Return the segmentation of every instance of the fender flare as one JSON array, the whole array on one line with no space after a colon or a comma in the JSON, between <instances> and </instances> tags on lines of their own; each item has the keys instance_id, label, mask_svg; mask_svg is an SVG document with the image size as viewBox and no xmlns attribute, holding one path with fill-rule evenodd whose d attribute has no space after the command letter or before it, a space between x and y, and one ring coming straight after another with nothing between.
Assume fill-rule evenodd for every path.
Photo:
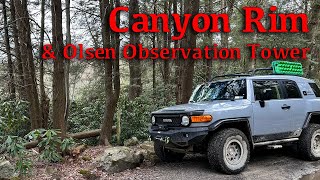
<instances>
[{"instance_id":1,"label":"fender flare","mask_svg":"<svg viewBox=\"0 0 320 180\"><path fill-rule=\"evenodd\" d=\"M217 129L223 125L237 123L246 123L246 129L247 129L249 134L247 136L249 137L247 137L251 145L253 146L254 142L253 142L251 126L250 127L250 122L248 117L240 117L238 118L233 118L221 119L215 122L208 127L209 131L209 132L213 132L217 130Z\"/></svg>"},{"instance_id":2,"label":"fender flare","mask_svg":"<svg viewBox=\"0 0 320 180\"><path fill-rule=\"evenodd\" d=\"M307 127L308 126L311 119L312 115L320 115L320 111L315 111L313 112L308 112L306 119L303 126L303 129Z\"/></svg>"}]
</instances>

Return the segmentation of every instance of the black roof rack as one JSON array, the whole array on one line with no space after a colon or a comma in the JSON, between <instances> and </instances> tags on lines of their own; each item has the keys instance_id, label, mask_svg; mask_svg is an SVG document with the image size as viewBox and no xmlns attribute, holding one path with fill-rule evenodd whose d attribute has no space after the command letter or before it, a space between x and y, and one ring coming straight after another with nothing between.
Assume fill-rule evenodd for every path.
<instances>
[{"instance_id":1,"label":"black roof rack","mask_svg":"<svg viewBox=\"0 0 320 180\"><path fill-rule=\"evenodd\" d=\"M273 68L271 67L269 68L259 68L249 71L251 73L251 77L252 76L256 75L256 72L263 71L273 71Z\"/></svg>"},{"instance_id":2,"label":"black roof rack","mask_svg":"<svg viewBox=\"0 0 320 180\"><path fill-rule=\"evenodd\" d=\"M273 71L273 68L271 67L267 68L259 68L251 70L247 73L239 73L231 74L221 75L215 76L210 80L212 81L217 78L228 77L244 77L255 76L257 72L262 71ZM269 74L267 75L283 75L281 74L274 74L273 72Z\"/></svg>"},{"instance_id":3,"label":"black roof rack","mask_svg":"<svg viewBox=\"0 0 320 180\"><path fill-rule=\"evenodd\" d=\"M262 71L271 71L274 69L271 67L269 68L259 68L251 70L250 70L248 74L244 73L239 73L231 74L221 75L215 76L210 80L212 81L217 78L230 77L247 77L256 75L257 72Z\"/></svg>"},{"instance_id":4,"label":"black roof rack","mask_svg":"<svg viewBox=\"0 0 320 180\"><path fill-rule=\"evenodd\" d=\"M237 73L235 74L230 74L222 75L214 76L211 81L212 81L217 78L228 77L247 77L252 75L248 74Z\"/></svg>"}]
</instances>

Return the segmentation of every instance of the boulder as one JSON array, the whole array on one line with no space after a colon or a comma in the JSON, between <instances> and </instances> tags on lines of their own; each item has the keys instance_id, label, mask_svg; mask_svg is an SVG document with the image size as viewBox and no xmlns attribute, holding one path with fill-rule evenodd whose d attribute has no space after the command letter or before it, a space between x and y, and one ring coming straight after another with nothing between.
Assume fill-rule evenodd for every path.
<instances>
[{"instance_id":1,"label":"boulder","mask_svg":"<svg viewBox=\"0 0 320 180\"><path fill-rule=\"evenodd\" d=\"M143 155L145 160L151 162L153 164L159 161L159 160L155 153L154 148L154 143L151 141L146 141L139 145L139 147L140 151L142 155Z\"/></svg>"},{"instance_id":2,"label":"boulder","mask_svg":"<svg viewBox=\"0 0 320 180\"><path fill-rule=\"evenodd\" d=\"M137 137L133 137L129 139L124 141L124 146L134 146L140 143L139 142L139 141Z\"/></svg>"},{"instance_id":3,"label":"boulder","mask_svg":"<svg viewBox=\"0 0 320 180\"><path fill-rule=\"evenodd\" d=\"M143 161L143 155L139 152L127 147L121 147L114 147L106 149L104 153L99 157L95 160L97 167L108 173L115 173L123 171L128 169L132 169L138 167Z\"/></svg>"},{"instance_id":4,"label":"boulder","mask_svg":"<svg viewBox=\"0 0 320 180\"><path fill-rule=\"evenodd\" d=\"M144 142L138 146L142 149L144 149L150 152L154 152L152 153L156 152L154 150L154 143L151 141L146 141Z\"/></svg>"},{"instance_id":5,"label":"boulder","mask_svg":"<svg viewBox=\"0 0 320 180\"><path fill-rule=\"evenodd\" d=\"M11 178L15 177L15 167L8 161L3 158L0 157L0 179L13 179Z\"/></svg>"}]
</instances>

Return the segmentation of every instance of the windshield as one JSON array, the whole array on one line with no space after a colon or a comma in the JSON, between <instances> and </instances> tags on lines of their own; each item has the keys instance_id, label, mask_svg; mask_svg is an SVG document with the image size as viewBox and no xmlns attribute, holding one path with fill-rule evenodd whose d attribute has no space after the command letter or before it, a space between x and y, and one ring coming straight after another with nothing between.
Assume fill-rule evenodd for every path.
<instances>
[{"instance_id":1,"label":"windshield","mask_svg":"<svg viewBox=\"0 0 320 180\"><path fill-rule=\"evenodd\" d=\"M193 93L190 99L190 102L193 103L206 101L223 100L229 100L246 99L246 93L247 95L246 88L246 80L244 79L242 80L236 80L228 81L216 82L208 84L204 84L197 87Z\"/></svg>"}]
</instances>

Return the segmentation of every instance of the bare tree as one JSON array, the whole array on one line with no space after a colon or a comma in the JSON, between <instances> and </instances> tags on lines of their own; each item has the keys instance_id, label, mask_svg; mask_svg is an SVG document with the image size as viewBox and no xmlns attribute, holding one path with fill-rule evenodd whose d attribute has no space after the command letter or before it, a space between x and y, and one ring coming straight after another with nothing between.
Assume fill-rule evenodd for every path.
<instances>
[{"instance_id":1,"label":"bare tree","mask_svg":"<svg viewBox=\"0 0 320 180\"><path fill-rule=\"evenodd\" d=\"M7 64L9 79L9 95L10 99L14 99L16 98L16 94L14 76L14 66L12 60L11 51L9 34L8 27L7 11L6 2L5 0L2 0L3 10L2 9L3 14L4 26L4 37L6 50L7 58Z\"/></svg>"},{"instance_id":2,"label":"bare tree","mask_svg":"<svg viewBox=\"0 0 320 180\"><path fill-rule=\"evenodd\" d=\"M176 85L175 90L176 100L176 104L180 104L182 103L182 99L181 94L182 96L181 82L182 84L181 77L183 68L182 63L185 60L178 58L180 59L175 60L175 81ZM177 13L178 11L178 5L177 1L174 1L173 9L174 13ZM182 14L183 10L183 0L181 0L179 1L180 7L180 14ZM175 41L174 45L176 49L177 48L178 48L181 41ZM175 27L174 31L174 35L177 36L178 34L176 27Z\"/></svg>"},{"instance_id":3,"label":"bare tree","mask_svg":"<svg viewBox=\"0 0 320 180\"><path fill-rule=\"evenodd\" d=\"M40 63L40 72L39 70L40 78L40 85L39 83L40 89L40 108L42 112L42 117L43 119L42 124L42 128L48 128L49 110L49 99L46 94L45 90L44 77L44 61L42 58L44 42L45 15L45 0L41 0L41 16L40 35L39 57Z\"/></svg>"},{"instance_id":4,"label":"bare tree","mask_svg":"<svg viewBox=\"0 0 320 180\"><path fill-rule=\"evenodd\" d=\"M24 77L23 66L22 62L21 57L20 47L19 38L16 20L16 14L15 9L14 0L11 0L10 3L11 24L12 29L12 33L14 41L14 50L16 62L16 70L18 78L17 76L16 80L16 86L19 93L20 98L24 100L26 100L27 99L26 92L24 88L25 84Z\"/></svg>"},{"instance_id":5,"label":"bare tree","mask_svg":"<svg viewBox=\"0 0 320 180\"><path fill-rule=\"evenodd\" d=\"M42 120L39 102L39 98L37 88L34 60L33 56L31 40L30 34L31 32L30 28L29 15L27 8L27 1L25 0L19 1L21 0L14 0L16 15L19 33L20 49L22 59L21 60L23 68L24 75L25 81L25 85L24 89L26 90L27 100L29 101L30 115L32 129L36 129L41 127Z\"/></svg>"},{"instance_id":6,"label":"bare tree","mask_svg":"<svg viewBox=\"0 0 320 180\"><path fill-rule=\"evenodd\" d=\"M225 13L229 16L227 17L231 17L233 12L233 8L235 0L222 0L222 5L221 9L223 9L223 13ZM230 37L229 33L221 32L221 47L224 48L228 48L229 46L229 37ZM226 71L228 67L229 62L222 62L225 60L220 60L219 65L219 66L218 70L219 74L223 74L223 71ZM252 63L255 63L253 60ZM224 68L223 66L224 63Z\"/></svg>"},{"instance_id":7,"label":"bare tree","mask_svg":"<svg viewBox=\"0 0 320 180\"><path fill-rule=\"evenodd\" d=\"M66 61L65 77L66 89L66 97L67 105L66 109L65 120L67 121L69 113L70 101L70 60ZM66 0L65 2L66 6L66 31L66 44L71 44L71 31L70 24L71 26L70 9L70 0Z\"/></svg>"},{"instance_id":8,"label":"bare tree","mask_svg":"<svg viewBox=\"0 0 320 180\"><path fill-rule=\"evenodd\" d=\"M162 60L163 64L163 77L164 85L166 89L168 88L170 73L169 60ZM170 47L170 43L168 39L171 35L168 33L164 32L163 35L163 48L167 48ZM167 2L169 1L166 0L162 3L164 3L164 13L169 14L170 14L171 8L171 1Z\"/></svg>"},{"instance_id":9,"label":"bare tree","mask_svg":"<svg viewBox=\"0 0 320 180\"><path fill-rule=\"evenodd\" d=\"M152 75L153 91L153 95L155 95L156 83L156 60L152 60ZM153 36L152 45L153 43L153 48L156 48L156 41L157 33L154 33ZM154 0L153 9L153 13L156 14L157 12L157 0Z\"/></svg>"},{"instance_id":10,"label":"bare tree","mask_svg":"<svg viewBox=\"0 0 320 180\"><path fill-rule=\"evenodd\" d=\"M101 22L102 28L101 26L103 41L103 48L110 48L112 45L111 41L114 42L115 48L116 46L117 57L114 61L110 60L106 60L104 63L105 73L105 110L104 119L101 125L100 140L100 145L109 145L112 136L112 132L113 120L120 92L120 83L119 60L120 37L119 33L115 33L111 32L108 22L108 18L110 13L113 6L113 0L111 4L108 0L101 0L100 3L100 12ZM117 24L120 25L120 16L121 15L117 14ZM119 7L120 5L120 0L116 0L116 6Z\"/></svg>"},{"instance_id":11,"label":"bare tree","mask_svg":"<svg viewBox=\"0 0 320 180\"><path fill-rule=\"evenodd\" d=\"M62 15L61 0L51 0L52 22L52 40L53 50L55 54L56 59L54 60L53 79L53 128L60 129L62 137L65 137L66 133L65 117L66 111L66 98L65 75L65 70L64 65L65 59L63 55L63 44L62 21Z\"/></svg>"},{"instance_id":12,"label":"bare tree","mask_svg":"<svg viewBox=\"0 0 320 180\"><path fill-rule=\"evenodd\" d=\"M319 19L320 17L320 13L319 8L320 10L320 4L318 0L315 0L311 1L311 6L309 18L309 25L310 31L308 34L308 38L310 43L311 53L311 61L319 61L320 56L319 55L319 46L317 46L318 43L320 38L319 31L320 27L320 23ZM307 62L306 63L308 68L306 74L307 77L313 77L313 73L312 68L313 66L311 62L309 61ZM320 69L320 65L318 64L317 66L319 67L313 69L318 73Z\"/></svg>"},{"instance_id":13,"label":"bare tree","mask_svg":"<svg viewBox=\"0 0 320 180\"><path fill-rule=\"evenodd\" d=\"M142 88L141 75L142 74L141 69L141 64L139 59L133 59L129 61L130 78L129 95L129 99L132 100L140 96L142 92ZM133 18L132 17L133 14L138 14L139 12L139 1L137 0L130 0L129 9L129 17L130 15L129 24L130 24L129 27L132 27L132 24L137 20ZM140 36L139 33L136 33L131 30L130 31L130 44L138 46L140 40Z\"/></svg>"},{"instance_id":14,"label":"bare tree","mask_svg":"<svg viewBox=\"0 0 320 180\"><path fill-rule=\"evenodd\" d=\"M213 72L212 66L213 64L212 60L204 60L205 68L205 73L206 71L205 78L208 81L210 81L212 77L212 70ZM212 14L213 4L210 0L206 0L205 3L206 7L205 10L206 8L206 13ZM212 33L208 31L207 35L206 35L208 38L208 44L211 45L213 44L213 33Z\"/></svg>"},{"instance_id":15,"label":"bare tree","mask_svg":"<svg viewBox=\"0 0 320 180\"><path fill-rule=\"evenodd\" d=\"M193 80L194 74L194 66L195 62L192 58L192 54L187 60L183 61L182 62L183 67L182 71L181 80L181 90L182 88L181 97L181 103L187 103L192 93L193 83L192 78ZM193 31L191 25L189 25L185 36L183 39L181 44L182 48L196 48L196 43L197 35L195 31ZM186 14L190 14L195 15L199 13L199 0L185 0L184 3L184 13Z\"/></svg>"}]
</instances>

